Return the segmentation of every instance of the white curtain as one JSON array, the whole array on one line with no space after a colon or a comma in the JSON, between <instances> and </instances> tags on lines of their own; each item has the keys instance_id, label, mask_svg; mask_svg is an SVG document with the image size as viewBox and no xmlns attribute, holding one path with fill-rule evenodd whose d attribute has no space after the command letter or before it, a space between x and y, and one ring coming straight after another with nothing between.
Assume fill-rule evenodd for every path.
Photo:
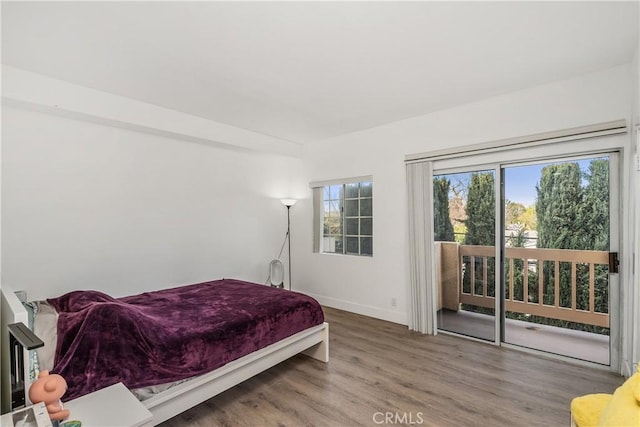
<instances>
[{"instance_id":1,"label":"white curtain","mask_svg":"<svg viewBox=\"0 0 640 427\"><path fill-rule=\"evenodd\" d=\"M622 339L624 344L630 338L630 348L623 357L629 368L627 372L620 372L624 375L630 376L634 373L634 369L640 364L640 193L640 167L636 163L636 168L630 168L632 177L630 187L631 198L629 205L634 202L636 209L630 217L631 224L629 228L634 229L635 235L634 241L635 250L634 259L631 263L635 263L629 275L632 279L632 283L630 296L635 297L631 299L627 308L631 318L627 329L623 329ZM636 145L635 150L636 156L640 156L640 124L636 126ZM635 178L635 187L634 182L633 178Z\"/></svg>"},{"instance_id":2,"label":"white curtain","mask_svg":"<svg viewBox=\"0 0 640 427\"><path fill-rule=\"evenodd\" d=\"M432 166L431 161L406 164L408 195L409 230L410 295L409 329L423 333L432 334L436 333L434 298L435 298L434 275L433 233Z\"/></svg>"},{"instance_id":3,"label":"white curtain","mask_svg":"<svg viewBox=\"0 0 640 427\"><path fill-rule=\"evenodd\" d=\"M318 254L321 250L321 244L323 212L323 187L313 187L313 252Z\"/></svg>"}]
</instances>

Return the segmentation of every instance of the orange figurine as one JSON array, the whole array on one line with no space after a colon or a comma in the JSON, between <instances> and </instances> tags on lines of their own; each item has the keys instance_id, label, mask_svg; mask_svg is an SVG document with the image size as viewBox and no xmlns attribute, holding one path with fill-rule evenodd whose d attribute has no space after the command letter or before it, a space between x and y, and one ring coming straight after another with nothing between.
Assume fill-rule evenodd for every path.
<instances>
[{"instance_id":1,"label":"orange figurine","mask_svg":"<svg viewBox=\"0 0 640 427\"><path fill-rule=\"evenodd\" d=\"M31 384L29 391L29 399L34 403L44 402L51 420L63 420L69 416L70 411L64 409L60 399L67 390L67 384L63 377L57 374L49 374L47 370L39 372L38 379Z\"/></svg>"}]
</instances>

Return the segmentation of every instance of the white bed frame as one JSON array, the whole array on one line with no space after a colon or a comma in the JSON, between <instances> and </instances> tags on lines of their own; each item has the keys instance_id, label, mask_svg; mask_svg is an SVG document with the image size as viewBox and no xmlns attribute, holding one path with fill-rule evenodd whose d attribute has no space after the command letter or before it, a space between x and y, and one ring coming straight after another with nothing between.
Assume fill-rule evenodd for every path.
<instances>
[{"instance_id":1,"label":"white bed frame","mask_svg":"<svg viewBox=\"0 0 640 427\"><path fill-rule=\"evenodd\" d=\"M142 402L153 415L154 426L208 399L297 354L301 353L326 363L329 359L329 326L326 322L320 325L307 329L285 339L231 362L216 370L204 375L197 377L166 390ZM19 322L27 323L27 313L12 289L2 285L1 323L2 355L1 385L2 397L2 414L8 410L10 401L10 370L8 358L8 324ZM25 370L28 370L28 363L25 363Z\"/></svg>"}]
</instances>

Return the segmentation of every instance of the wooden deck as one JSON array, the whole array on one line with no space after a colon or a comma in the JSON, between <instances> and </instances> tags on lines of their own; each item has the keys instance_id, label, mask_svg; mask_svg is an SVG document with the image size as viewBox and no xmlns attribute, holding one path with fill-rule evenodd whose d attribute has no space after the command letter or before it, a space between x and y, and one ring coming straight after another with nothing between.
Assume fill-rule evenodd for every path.
<instances>
[{"instance_id":1,"label":"wooden deck","mask_svg":"<svg viewBox=\"0 0 640 427\"><path fill-rule=\"evenodd\" d=\"M608 336L509 319L505 321L505 341L511 344L561 355L609 366L610 361ZM439 327L446 330L487 340L494 341L494 317L487 315L465 311L458 311L442 310L439 315Z\"/></svg>"},{"instance_id":2,"label":"wooden deck","mask_svg":"<svg viewBox=\"0 0 640 427\"><path fill-rule=\"evenodd\" d=\"M404 326L328 308L325 315L330 325L330 362L326 364L301 356L297 356L162 424L166 427L175 426L377 426L382 417L392 417L396 425L458 426L569 426L569 403L574 396L597 392L611 392L623 382L623 378L599 369L592 369L446 335L426 336L410 332Z\"/></svg>"}]
</instances>

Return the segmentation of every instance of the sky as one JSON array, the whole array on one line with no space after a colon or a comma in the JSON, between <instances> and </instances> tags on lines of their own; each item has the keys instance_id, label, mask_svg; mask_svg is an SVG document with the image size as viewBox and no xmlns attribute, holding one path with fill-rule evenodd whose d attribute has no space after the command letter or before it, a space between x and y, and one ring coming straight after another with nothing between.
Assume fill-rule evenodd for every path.
<instances>
[{"instance_id":1,"label":"sky","mask_svg":"<svg viewBox=\"0 0 640 427\"><path fill-rule=\"evenodd\" d=\"M548 162L548 163L524 166L515 166L505 168L505 195L508 200L515 202L521 203L527 207L535 203L536 195L536 186L539 182L541 172L542 168L550 164L563 162ZM469 181L470 173L453 174L446 175L453 184L460 179L467 182ZM576 161L583 172L588 171L589 164L591 159L584 159Z\"/></svg>"},{"instance_id":2,"label":"sky","mask_svg":"<svg viewBox=\"0 0 640 427\"><path fill-rule=\"evenodd\" d=\"M539 164L537 165L515 167L510 167L505 169L505 197L511 201L521 203L527 207L535 203L536 193L535 186L538 184L542 168L548 164Z\"/></svg>"}]
</instances>

